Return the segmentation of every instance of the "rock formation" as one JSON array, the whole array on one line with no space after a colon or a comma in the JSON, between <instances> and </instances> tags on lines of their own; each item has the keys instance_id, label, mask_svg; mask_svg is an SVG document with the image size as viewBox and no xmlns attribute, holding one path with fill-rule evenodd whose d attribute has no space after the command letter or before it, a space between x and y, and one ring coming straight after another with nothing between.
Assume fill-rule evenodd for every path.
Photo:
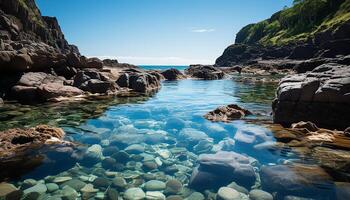
<instances>
[{"instance_id":1,"label":"rock formation","mask_svg":"<svg viewBox=\"0 0 350 200\"><path fill-rule=\"evenodd\" d=\"M207 80L213 80L220 79L224 78L225 73L219 69L209 65L191 65L188 69L184 70L187 75L192 77L195 78Z\"/></svg>"},{"instance_id":2,"label":"rock formation","mask_svg":"<svg viewBox=\"0 0 350 200\"><path fill-rule=\"evenodd\" d=\"M273 114L274 122L288 125L294 123L301 121L311 121L322 127L338 128L342 131L350 125L350 118L347 117L350 111L350 69L349 67L337 64L325 64L316 68L309 73L293 75L283 78L279 84L277 91L276 98L273 104Z\"/></svg>"},{"instance_id":3,"label":"rock formation","mask_svg":"<svg viewBox=\"0 0 350 200\"><path fill-rule=\"evenodd\" d=\"M242 108L235 104L230 104L232 105L223 106L218 108L213 111L211 111L204 115L205 118L211 121L217 121L228 122L234 120L240 119L247 115L253 114L251 112L247 110Z\"/></svg>"},{"instance_id":4,"label":"rock formation","mask_svg":"<svg viewBox=\"0 0 350 200\"><path fill-rule=\"evenodd\" d=\"M166 70L160 73L164 76L164 78L167 80L171 80L169 81L183 79L187 77L184 74L178 70L174 68L172 68L167 70Z\"/></svg>"}]
</instances>

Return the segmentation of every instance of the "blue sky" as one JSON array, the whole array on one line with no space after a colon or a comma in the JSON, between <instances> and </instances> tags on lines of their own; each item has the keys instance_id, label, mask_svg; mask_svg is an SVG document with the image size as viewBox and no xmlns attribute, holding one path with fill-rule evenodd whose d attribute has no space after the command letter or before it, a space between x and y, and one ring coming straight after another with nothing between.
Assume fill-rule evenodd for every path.
<instances>
[{"instance_id":1,"label":"blue sky","mask_svg":"<svg viewBox=\"0 0 350 200\"><path fill-rule=\"evenodd\" d=\"M72 0L36 0L43 15L56 16L66 37L69 42L78 46L82 54L90 57L94 56L102 58L116 58L121 62L127 62L135 64L169 64L174 65L200 63L205 64L213 64L216 58L221 55L225 48L234 42L235 34L244 26L267 18L277 11L292 4L292 0Z\"/></svg>"}]
</instances>

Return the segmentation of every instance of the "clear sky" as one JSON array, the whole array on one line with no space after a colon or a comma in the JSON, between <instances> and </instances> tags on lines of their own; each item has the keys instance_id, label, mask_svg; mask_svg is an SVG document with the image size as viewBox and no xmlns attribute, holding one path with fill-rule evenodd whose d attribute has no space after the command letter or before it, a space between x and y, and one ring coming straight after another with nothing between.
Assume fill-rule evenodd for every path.
<instances>
[{"instance_id":1,"label":"clear sky","mask_svg":"<svg viewBox=\"0 0 350 200\"><path fill-rule=\"evenodd\" d=\"M78 46L82 54L90 57L94 56L102 58L116 58L121 62L126 62L136 64L169 64L174 65L199 63L206 64L213 64L216 58L221 55L225 48L234 42L235 34L244 26L267 18L277 11L292 4L292 0L36 0L43 15L56 16L66 37L69 42Z\"/></svg>"}]
</instances>

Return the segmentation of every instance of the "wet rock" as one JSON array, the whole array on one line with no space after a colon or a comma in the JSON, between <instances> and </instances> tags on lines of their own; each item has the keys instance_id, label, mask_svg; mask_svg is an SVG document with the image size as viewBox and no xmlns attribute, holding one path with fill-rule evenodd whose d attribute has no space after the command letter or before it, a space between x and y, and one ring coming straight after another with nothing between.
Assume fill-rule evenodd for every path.
<instances>
[{"instance_id":1,"label":"wet rock","mask_svg":"<svg viewBox=\"0 0 350 200\"><path fill-rule=\"evenodd\" d=\"M64 177L55 177L53 181L55 183L62 183L68 181L72 179L71 177L66 176Z\"/></svg>"},{"instance_id":2,"label":"wet rock","mask_svg":"<svg viewBox=\"0 0 350 200\"><path fill-rule=\"evenodd\" d=\"M206 133L203 132L196 129L190 128L185 128L181 130L178 136L180 140L182 140L187 143L191 146L196 144L200 141L209 139L209 138Z\"/></svg>"},{"instance_id":3,"label":"wet rock","mask_svg":"<svg viewBox=\"0 0 350 200\"><path fill-rule=\"evenodd\" d=\"M111 156L116 153L118 153L119 149L117 147L113 146L107 146L109 147L105 147L103 150L103 155L106 156Z\"/></svg>"},{"instance_id":4,"label":"wet rock","mask_svg":"<svg viewBox=\"0 0 350 200\"><path fill-rule=\"evenodd\" d=\"M156 180L151 180L147 182L146 181L144 188L145 186L145 190L150 191L161 191L165 189L166 188L166 184L164 182Z\"/></svg>"},{"instance_id":5,"label":"wet rock","mask_svg":"<svg viewBox=\"0 0 350 200\"><path fill-rule=\"evenodd\" d=\"M180 130L184 128L185 126L185 121L179 118L169 118L166 123L165 128L166 130L177 129L175 130Z\"/></svg>"},{"instance_id":6,"label":"wet rock","mask_svg":"<svg viewBox=\"0 0 350 200\"><path fill-rule=\"evenodd\" d=\"M116 159L112 158L104 158L106 159L102 160L101 164L104 169L109 170L114 170L116 168L117 164L117 163Z\"/></svg>"},{"instance_id":7,"label":"wet rock","mask_svg":"<svg viewBox=\"0 0 350 200\"><path fill-rule=\"evenodd\" d=\"M7 199L11 199L8 197L17 196L17 198L12 198L15 200L16 200L20 199L21 195L17 195L19 190L13 185L8 183L3 182L1 183L0 184L0 198Z\"/></svg>"},{"instance_id":8,"label":"wet rock","mask_svg":"<svg viewBox=\"0 0 350 200\"><path fill-rule=\"evenodd\" d=\"M302 122L295 123L291 125L291 128L294 129L307 129L309 133L310 132L313 132L319 130L319 129L314 123L310 122L306 122L300 121Z\"/></svg>"},{"instance_id":9,"label":"wet rock","mask_svg":"<svg viewBox=\"0 0 350 200\"><path fill-rule=\"evenodd\" d=\"M146 171L151 171L157 169L158 167L157 163L155 161L151 160L152 161L146 161L143 163L142 168Z\"/></svg>"},{"instance_id":10,"label":"wet rock","mask_svg":"<svg viewBox=\"0 0 350 200\"><path fill-rule=\"evenodd\" d=\"M0 98L0 105L4 103L4 102L2 98Z\"/></svg>"},{"instance_id":11,"label":"wet rock","mask_svg":"<svg viewBox=\"0 0 350 200\"><path fill-rule=\"evenodd\" d=\"M286 165L264 166L261 169L261 174L260 172L262 188L267 191L272 192L277 192L282 193L286 195L299 195L318 194L326 196L332 194L333 190L333 183L332 178L321 168L316 166L310 165L306 165L297 164L293 165Z\"/></svg>"},{"instance_id":12,"label":"wet rock","mask_svg":"<svg viewBox=\"0 0 350 200\"><path fill-rule=\"evenodd\" d=\"M72 179L68 181L67 181L62 184L61 183L61 187L68 186L78 191L79 191L87 184L85 183L84 182L79 180L80 179Z\"/></svg>"},{"instance_id":13,"label":"wet rock","mask_svg":"<svg viewBox=\"0 0 350 200\"><path fill-rule=\"evenodd\" d=\"M200 154L207 153L211 151L213 147L213 144L210 142L206 140L202 140L198 142L198 144L193 147L194 152L198 154Z\"/></svg>"},{"instance_id":14,"label":"wet rock","mask_svg":"<svg viewBox=\"0 0 350 200\"><path fill-rule=\"evenodd\" d=\"M181 192L183 187L182 183L179 181L175 179L173 179L166 182L166 187L165 192L169 194L177 194Z\"/></svg>"},{"instance_id":15,"label":"wet rock","mask_svg":"<svg viewBox=\"0 0 350 200\"><path fill-rule=\"evenodd\" d=\"M178 195L169 195L171 196L167 196L166 200L183 200L182 196Z\"/></svg>"},{"instance_id":16,"label":"wet rock","mask_svg":"<svg viewBox=\"0 0 350 200\"><path fill-rule=\"evenodd\" d=\"M129 188L129 189L125 191L124 196L125 199L128 200L141 200L145 198L146 196L146 195L141 188Z\"/></svg>"},{"instance_id":17,"label":"wet rock","mask_svg":"<svg viewBox=\"0 0 350 200\"><path fill-rule=\"evenodd\" d=\"M228 185L227 186L227 187L234 189L239 192L244 194L248 194L250 192L245 188L243 187L238 185L237 183L233 182Z\"/></svg>"},{"instance_id":18,"label":"wet rock","mask_svg":"<svg viewBox=\"0 0 350 200\"><path fill-rule=\"evenodd\" d=\"M53 192L58 190L59 188L59 187L57 184L53 183L49 183L47 184L46 185L46 186L48 190L48 192Z\"/></svg>"},{"instance_id":19,"label":"wet rock","mask_svg":"<svg viewBox=\"0 0 350 200\"><path fill-rule=\"evenodd\" d=\"M144 71L140 70L133 70L129 69L122 72L122 73L116 82L120 87L128 88L136 92L144 93L159 89L160 87L160 80L158 77Z\"/></svg>"},{"instance_id":20,"label":"wet rock","mask_svg":"<svg viewBox=\"0 0 350 200\"><path fill-rule=\"evenodd\" d=\"M126 188L127 184L126 180L122 177L117 177L113 179L112 182L115 187L119 189L123 189Z\"/></svg>"},{"instance_id":21,"label":"wet rock","mask_svg":"<svg viewBox=\"0 0 350 200\"><path fill-rule=\"evenodd\" d=\"M235 190L231 188L227 187L221 187L218 191L216 198L216 200L240 200L241 198L239 192L238 192Z\"/></svg>"},{"instance_id":22,"label":"wet rock","mask_svg":"<svg viewBox=\"0 0 350 200\"><path fill-rule=\"evenodd\" d=\"M25 180L24 180L21 186L22 191L23 190L28 188L31 187L35 186L37 183L37 181L33 179L27 179Z\"/></svg>"},{"instance_id":23,"label":"wet rock","mask_svg":"<svg viewBox=\"0 0 350 200\"><path fill-rule=\"evenodd\" d=\"M334 149L323 147L316 147L311 150L311 156L317 161L318 161L319 165L329 170L339 173L343 172L345 173L349 170L350 164L350 155L349 151L346 150Z\"/></svg>"},{"instance_id":24,"label":"wet rock","mask_svg":"<svg viewBox=\"0 0 350 200\"><path fill-rule=\"evenodd\" d=\"M252 200L273 200L273 196L269 193L262 190L254 189L249 192L249 198Z\"/></svg>"},{"instance_id":25,"label":"wet rock","mask_svg":"<svg viewBox=\"0 0 350 200\"><path fill-rule=\"evenodd\" d=\"M33 144L37 144L42 145L49 142L52 138L58 139L56 143L60 143L63 138L65 134L63 130L59 128L56 128L45 125L40 125L34 128L24 129L11 129L4 131L0 132L0 136L1 144L0 153L1 157L14 156L18 152L27 150L28 147Z\"/></svg>"},{"instance_id":26,"label":"wet rock","mask_svg":"<svg viewBox=\"0 0 350 200\"><path fill-rule=\"evenodd\" d=\"M342 200L346 200L350 198L350 183L346 182L337 182L335 183L336 185L336 193L337 199Z\"/></svg>"},{"instance_id":27,"label":"wet rock","mask_svg":"<svg viewBox=\"0 0 350 200\"><path fill-rule=\"evenodd\" d=\"M198 192L193 192L192 194L185 198L185 200L204 200L205 199L204 195Z\"/></svg>"},{"instance_id":28,"label":"wet rock","mask_svg":"<svg viewBox=\"0 0 350 200\"><path fill-rule=\"evenodd\" d=\"M91 136L84 136L81 138L81 142L85 144L91 144L89 145L98 144L101 142L101 138L99 136L95 135Z\"/></svg>"},{"instance_id":29,"label":"wet rock","mask_svg":"<svg viewBox=\"0 0 350 200\"><path fill-rule=\"evenodd\" d=\"M117 160L118 163L125 163L129 161L130 160L130 156L127 152L123 151L119 151L118 153L112 155L113 158Z\"/></svg>"},{"instance_id":30,"label":"wet rock","mask_svg":"<svg viewBox=\"0 0 350 200\"><path fill-rule=\"evenodd\" d=\"M114 188L109 188L106 193L107 193L106 196L107 196L107 200L118 200L119 195L117 190L113 189Z\"/></svg>"},{"instance_id":31,"label":"wet rock","mask_svg":"<svg viewBox=\"0 0 350 200\"><path fill-rule=\"evenodd\" d=\"M124 149L127 153L132 154L139 154L144 152L145 148L143 145L138 144L135 144L131 145Z\"/></svg>"},{"instance_id":32,"label":"wet rock","mask_svg":"<svg viewBox=\"0 0 350 200\"><path fill-rule=\"evenodd\" d=\"M97 70L93 69L85 69L85 70L78 72L74 78L73 82L73 86L80 88L82 90L87 91L91 93L103 93L101 94L107 93L111 93L115 92L118 88L116 84L112 82L109 78Z\"/></svg>"},{"instance_id":33,"label":"wet rock","mask_svg":"<svg viewBox=\"0 0 350 200\"><path fill-rule=\"evenodd\" d=\"M196 78L207 80L211 80L220 79L224 78L225 74L224 72L219 69L214 67L210 65L191 65L187 70L186 68L185 73L190 76Z\"/></svg>"},{"instance_id":34,"label":"wet rock","mask_svg":"<svg viewBox=\"0 0 350 200\"><path fill-rule=\"evenodd\" d=\"M76 200L79 195L77 191L72 188L68 186L64 186L62 189L61 193L62 195L62 200Z\"/></svg>"},{"instance_id":35,"label":"wet rock","mask_svg":"<svg viewBox=\"0 0 350 200\"><path fill-rule=\"evenodd\" d=\"M97 188L108 188L111 184L111 183L108 179L99 177L98 177L93 181L93 185Z\"/></svg>"},{"instance_id":36,"label":"wet rock","mask_svg":"<svg viewBox=\"0 0 350 200\"><path fill-rule=\"evenodd\" d=\"M250 149L255 145L273 141L273 138L269 135L267 134L266 130L260 127L252 126L248 126L238 130L237 131L233 139L235 140L235 145L238 146L243 149Z\"/></svg>"},{"instance_id":37,"label":"wet rock","mask_svg":"<svg viewBox=\"0 0 350 200\"><path fill-rule=\"evenodd\" d=\"M274 122L287 125L301 121L312 121L317 125L322 127L337 128L341 130L345 129L349 124L349 119L344 117L350 112L350 108L349 104L350 100L348 94L350 90L350 71L348 66L329 63L331 64L324 64L305 74L301 74L289 76L282 79L277 90L277 97L273 104Z\"/></svg>"},{"instance_id":38,"label":"wet rock","mask_svg":"<svg viewBox=\"0 0 350 200\"><path fill-rule=\"evenodd\" d=\"M234 120L240 119L246 116L252 114L251 112L247 110L242 108L235 104L230 104L232 105L229 105L221 107L218 108L213 111L208 112L206 115L204 115L205 118L211 121L219 121L226 122Z\"/></svg>"},{"instance_id":39,"label":"wet rock","mask_svg":"<svg viewBox=\"0 0 350 200\"><path fill-rule=\"evenodd\" d=\"M170 80L170 81L174 80L178 80L186 78L184 77L186 76L179 71L179 70L173 68L166 70L160 73L163 75L166 80Z\"/></svg>"},{"instance_id":40,"label":"wet rock","mask_svg":"<svg viewBox=\"0 0 350 200\"><path fill-rule=\"evenodd\" d=\"M233 152L227 152L221 151L215 154L203 154L198 157L199 167L194 169L191 178L190 183L190 187L198 190L202 190L216 188L216 189L222 186L225 186L234 181L243 186L249 188L254 184L256 179L256 175L254 169L250 164L249 158L237 153Z\"/></svg>"},{"instance_id":41,"label":"wet rock","mask_svg":"<svg viewBox=\"0 0 350 200\"><path fill-rule=\"evenodd\" d=\"M45 184L40 183L34 186L24 190L24 192L23 190L24 194L35 193L42 194L46 192L47 190L47 188Z\"/></svg>"},{"instance_id":42,"label":"wet rock","mask_svg":"<svg viewBox=\"0 0 350 200\"><path fill-rule=\"evenodd\" d=\"M146 194L146 199L149 200L165 200L166 198L164 194L158 191L147 191Z\"/></svg>"}]
</instances>

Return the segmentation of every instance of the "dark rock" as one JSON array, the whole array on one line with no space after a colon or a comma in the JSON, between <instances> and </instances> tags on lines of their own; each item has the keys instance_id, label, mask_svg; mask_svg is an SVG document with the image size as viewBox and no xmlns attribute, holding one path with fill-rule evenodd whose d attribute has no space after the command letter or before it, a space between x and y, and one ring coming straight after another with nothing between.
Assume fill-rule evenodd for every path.
<instances>
[{"instance_id":1,"label":"dark rock","mask_svg":"<svg viewBox=\"0 0 350 200\"><path fill-rule=\"evenodd\" d=\"M213 189L213 188L217 189L223 186L225 186L234 181L240 185L249 188L254 184L256 179L256 175L254 169L250 164L249 158L237 153L233 152L226 152L222 151L215 154L203 154L198 157L199 167L194 170L191 177L190 183L190 187L198 190Z\"/></svg>"},{"instance_id":2,"label":"dark rock","mask_svg":"<svg viewBox=\"0 0 350 200\"><path fill-rule=\"evenodd\" d=\"M224 78L225 74L224 72L219 69L214 67L210 65L191 65L187 70L186 68L185 73L190 76L196 78L207 80L213 80L220 79Z\"/></svg>"},{"instance_id":3,"label":"dark rock","mask_svg":"<svg viewBox=\"0 0 350 200\"><path fill-rule=\"evenodd\" d=\"M102 164L101 162L103 168L107 170L112 170L116 168L117 162L114 158L105 158L102 162Z\"/></svg>"},{"instance_id":4,"label":"dark rock","mask_svg":"<svg viewBox=\"0 0 350 200\"><path fill-rule=\"evenodd\" d=\"M124 151L119 151L119 152L112 155L112 157L118 161L118 163L125 163L129 161L130 159L130 155Z\"/></svg>"},{"instance_id":5,"label":"dark rock","mask_svg":"<svg viewBox=\"0 0 350 200\"><path fill-rule=\"evenodd\" d=\"M119 149L117 147L113 146L110 146L103 149L103 155L106 156L111 156L116 153L118 153Z\"/></svg>"},{"instance_id":6,"label":"dark rock","mask_svg":"<svg viewBox=\"0 0 350 200\"><path fill-rule=\"evenodd\" d=\"M97 178L93 181L93 185L97 188L108 188L111 184L111 183L108 179L99 177Z\"/></svg>"},{"instance_id":7,"label":"dark rock","mask_svg":"<svg viewBox=\"0 0 350 200\"><path fill-rule=\"evenodd\" d=\"M136 92L144 93L159 89L160 87L160 80L158 77L144 71L138 70L130 70L130 69L122 72L122 73L116 82L120 87L123 87L128 88Z\"/></svg>"},{"instance_id":8,"label":"dark rock","mask_svg":"<svg viewBox=\"0 0 350 200\"><path fill-rule=\"evenodd\" d=\"M336 64L324 64L305 74L301 74L289 76L282 79L277 90L277 97L273 104L274 122L287 125L301 121L311 121L317 125L320 126L332 128L345 129L350 123L350 118L344 117L347 116L350 111L350 95L349 97L350 89L350 68L347 66Z\"/></svg>"},{"instance_id":9,"label":"dark rock","mask_svg":"<svg viewBox=\"0 0 350 200\"><path fill-rule=\"evenodd\" d=\"M316 125L311 122L297 122L299 123L292 124L291 128L294 129L307 129L307 131L312 132L319 130L319 129Z\"/></svg>"},{"instance_id":10,"label":"dark rock","mask_svg":"<svg viewBox=\"0 0 350 200\"><path fill-rule=\"evenodd\" d=\"M166 70L160 73L164 76L164 78L167 80L175 80L184 79L185 77L179 70L172 68L167 70Z\"/></svg>"},{"instance_id":11,"label":"dark rock","mask_svg":"<svg viewBox=\"0 0 350 200\"><path fill-rule=\"evenodd\" d=\"M243 118L244 116L252 114L251 112L247 110L242 108L235 104L230 104L232 105L223 106L218 108L213 111L208 112L206 115L204 115L205 118L211 121L220 121L227 122L229 121Z\"/></svg>"}]
</instances>

